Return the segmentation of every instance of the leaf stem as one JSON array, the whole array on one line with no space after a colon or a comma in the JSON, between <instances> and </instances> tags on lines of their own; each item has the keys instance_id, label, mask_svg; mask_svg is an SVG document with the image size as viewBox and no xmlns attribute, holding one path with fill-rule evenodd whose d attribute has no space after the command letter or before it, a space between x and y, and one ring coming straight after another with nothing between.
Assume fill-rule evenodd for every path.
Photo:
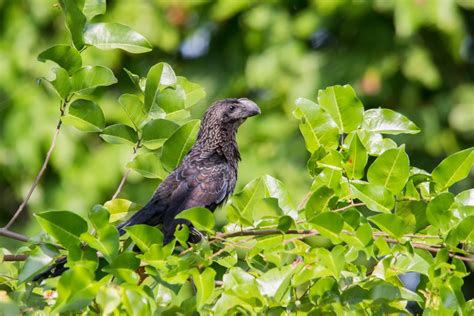
<instances>
[{"instance_id":1,"label":"leaf stem","mask_svg":"<svg viewBox=\"0 0 474 316\"><path fill-rule=\"evenodd\" d=\"M64 102L61 102L60 109L60 117L54 133L50 147L47 153L44 161L42 166L33 183L25 198L16 211L10 220L3 228L4 230L8 230L13 224L22 212L26 206L32 195L39 183L45 172L52 154L56 145L59 134L62 124L62 118L64 114L65 109L68 103L68 100L64 100Z\"/></svg>"}]
</instances>

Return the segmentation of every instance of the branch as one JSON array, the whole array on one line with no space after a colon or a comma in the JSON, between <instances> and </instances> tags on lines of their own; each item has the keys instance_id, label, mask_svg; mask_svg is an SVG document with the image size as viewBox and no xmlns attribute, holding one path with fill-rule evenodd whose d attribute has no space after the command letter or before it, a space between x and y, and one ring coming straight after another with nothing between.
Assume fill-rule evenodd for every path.
<instances>
[{"instance_id":1,"label":"branch","mask_svg":"<svg viewBox=\"0 0 474 316\"><path fill-rule=\"evenodd\" d=\"M126 170L123 175L118 187L112 197L112 200L116 199L118 197L122 190L128 176L130 172L130 168L126 167ZM133 149L133 153L129 161L130 162L134 160L137 155L138 151L138 150L141 146L141 139L139 139L137 143L134 147Z\"/></svg>"},{"instance_id":2,"label":"branch","mask_svg":"<svg viewBox=\"0 0 474 316\"><path fill-rule=\"evenodd\" d=\"M28 257L28 255L3 255L3 262L8 262L25 261Z\"/></svg>"},{"instance_id":3,"label":"branch","mask_svg":"<svg viewBox=\"0 0 474 316\"><path fill-rule=\"evenodd\" d=\"M31 187L23 201L15 212L13 216L10 220L4 227L5 230L8 230L13 224L22 212L26 206L28 202L39 183L39 182L43 176L55 147L62 123L62 118L64 115L64 111L68 101L64 101L60 107L60 116L51 144L44 161L42 166L33 183Z\"/></svg>"},{"instance_id":4,"label":"branch","mask_svg":"<svg viewBox=\"0 0 474 316\"><path fill-rule=\"evenodd\" d=\"M301 235L306 236L319 235L319 232L316 230L289 230L285 233L279 230L275 229L268 229L266 230L246 230L230 233L218 233L215 237L210 239L223 239L246 236L257 236L282 235ZM411 245L415 248L427 250L431 252L436 253L440 251L445 248L440 247L432 246L417 242L412 242ZM399 244L401 242L395 239L389 238L387 234L375 232L373 237L380 237L389 243L395 244ZM469 257L461 256L449 250L449 256L455 258L459 259L466 262L474 262L474 258ZM427 238L435 238L436 236L425 235L425 236L407 235L402 237L411 238L418 238L422 239Z\"/></svg>"},{"instance_id":5,"label":"branch","mask_svg":"<svg viewBox=\"0 0 474 316\"><path fill-rule=\"evenodd\" d=\"M29 240L30 239L26 236L10 231L9 230L4 228L0 228L0 236L3 236L12 239L24 242L28 242Z\"/></svg>"}]
</instances>

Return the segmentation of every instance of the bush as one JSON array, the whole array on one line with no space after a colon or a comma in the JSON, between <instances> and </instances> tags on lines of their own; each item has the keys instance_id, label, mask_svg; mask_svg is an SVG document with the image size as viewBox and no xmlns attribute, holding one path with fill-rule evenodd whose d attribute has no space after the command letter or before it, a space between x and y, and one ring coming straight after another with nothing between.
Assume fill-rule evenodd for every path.
<instances>
[{"instance_id":1,"label":"bush","mask_svg":"<svg viewBox=\"0 0 474 316\"><path fill-rule=\"evenodd\" d=\"M136 88L136 93L123 93L118 100L130 122L107 126L102 107L93 101L93 89L114 84L118 81L112 71L103 65L84 65L81 52L91 46L101 49L119 48L133 54L150 51L151 45L142 35L119 23L92 23L90 19L106 10L100 1L80 9L73 0L60 1L72 39L72 45L56 45L40 53L38 60L55 62L53 80L42 80L58 95L60 119L44 164L46 169L63 123L87 133L98 133L106 143L128 145L131 157L113 198L102 205L93 206L87 220L72 211L46 211L34 215L45 232L31 239L9 230L28 201L29 195L0 234L26 243L13 253L4 248L1 280L0 307L7 315L40 310L51 313L131 314L136 315L190 313L213 314L277 314L300 313L323 314L364 313L389 314L407 313L407 302L413 302L427 314L471 314L474 309L474 300L466 301L462 292L463 280L468 274L466 263L473 262L474 188L452 195L450 188L468 175L474 163L474 147L451 154L430 172L412 166L404 145L398 144L392 135L419 133L419 128L406 117L392 110L382 108L366 110L351 86L332 86L319 91L317 100L298 98L292 110L310 156L306 169L313 182L304 199L296 204L282 182L271 176L258 177L233 196L216 217L205 208L194 208L179 214L210 235L198 244L187 244L187 227L177 229L175 242L162 246L163 236L159 228L142 225L128 227L126 237L120 238L114 225L141 207L133 202L119 197L131 169L148 178L162 179L177 166L194 141L200 122L192 118L191 108L205 96L204 88L176 74L169 64L159 63L150 68L145 79L125 69ZM60 276L40 283L32 282L33 277L44 270L61 256L67 256L69 269ZM407 288L402 281L405 274L416 272L420 280L415 287ZM36 180L42 178L44 167ZM36 188L37 180L29 192Z\"/></svg>"}]
</instances>

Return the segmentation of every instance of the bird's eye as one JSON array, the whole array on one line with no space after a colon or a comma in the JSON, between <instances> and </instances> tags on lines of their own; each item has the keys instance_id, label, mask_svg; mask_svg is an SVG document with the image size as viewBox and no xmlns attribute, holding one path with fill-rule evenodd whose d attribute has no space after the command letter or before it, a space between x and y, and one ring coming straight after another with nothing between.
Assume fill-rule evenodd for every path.
<instances>
[{"instance_id":1,"label":"bird's eye","mask_svg":"<svg viewBox=\"0 0 474 316\"><path fill-rule=\"evenodd\" d=\"M230 111L236 110L235 109L235 105L230 105L229 109L230 107Z\"/></svg>"}]
</instances>

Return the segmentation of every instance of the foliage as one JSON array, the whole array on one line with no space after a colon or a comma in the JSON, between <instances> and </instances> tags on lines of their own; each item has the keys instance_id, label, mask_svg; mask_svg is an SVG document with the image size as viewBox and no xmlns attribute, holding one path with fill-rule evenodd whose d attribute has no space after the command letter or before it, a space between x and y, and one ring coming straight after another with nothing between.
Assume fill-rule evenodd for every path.
<instances>
[{"instance_id":1,"label":"foliage","mask_svg":"<svg viewBox=\"0 0 474 316\"><path fill-rule=\"evenodd\" d=\"M307 195L299 205L284 183L269 175L258 177L243 187L215 217L205 208L190 209L180 214L210 236L198 244L187 245L188 230L182 226L176 233L176 241L164 246L160 228L140 225L127 228L125 237L120 237L114 225L141 207L130 200L116 198L91 208L86 219L78 211L37 211L35 216L43 232L12 253L4 247L1 254L6 262L2 265L0 309L11 315L42 309L47 313L131 314L136 315L189 313L214 314L278 314L407 313L406 302L415 302L426 314L469 315L474 311L474 301L464 298L461 288L468 273L465 262L472 262L474 211L473 188L456 193L453 187L468 176L474 164L474 147L451 154L429 172L414 166L412 156L394 135L419 133L420 129L404 115L387 108L367 109L350 85L334 85L319 91L316 98L299 98L290 106L288 101L296 96L275 79L275 91L284 97L301 132L308 155L307 176L312 182ZM60 123L73 127L98 142L121 145L131 153L124 175L115 196L119 195L130 169L146 178L163 179L180 162L192 144L200 123L194 119L193 109L206 94L201 86L175 74L170 64L161 62L150 67L145 78L125 69L119 81L107 64L88 64L87 52L95 47L102 50L120 49L132 54L145 53L152 47L145 37L123 24L112 22L94 22L95 16L105 13L105 1L84 1L60 0L72 43L51 46L39 54L38 60L53 62L54 79L41 79L60 98ZM292 63L300 54L294 43L284 44L286 38L279 32L269 50L250 56L248 70L249 85L269 84L263 73L267 63ZM257 33L270 25L273 32L277 27L271 13L290 24L289 17L276 6L262 4L246 11L243 19L250 31L248 41L264 42ZM404 67L407 76L432 89L440 84L441 79L422 47L416 48ZM105 106L96 100L97 90L121 82L127 75L136 89L115 98L122 108L124 119L117 122L110 118ZM422 25L431 23L432 14L412 16L408 21L403 13L411 9L397 3L395 7L397 32L405 38ZM40 283L30 281L60 256L67 256L69 269L60 276ZM211 9L214 19L221 21L247 8L247 1L236 1L234 6L219 0ZM315 16L310 11L301 13L294 22L294 32L304 37L306 21ZM407 289L402 281L404 274L417 272L421 278L416 288ZM442 20L440 24L448 34L460 26ZM339 5L321 5L320 12L332 12ZM419 64L431 70L424 74L411 69ZM105 166L94 171L101 176L111 159L108 154ZM278 72L292 64L267 68ZM163 39L161 49L171 49ZM165 26L163 34L174 33ZM291 60L279 60L288 54Z\"/></svg>"}]
</instances>

